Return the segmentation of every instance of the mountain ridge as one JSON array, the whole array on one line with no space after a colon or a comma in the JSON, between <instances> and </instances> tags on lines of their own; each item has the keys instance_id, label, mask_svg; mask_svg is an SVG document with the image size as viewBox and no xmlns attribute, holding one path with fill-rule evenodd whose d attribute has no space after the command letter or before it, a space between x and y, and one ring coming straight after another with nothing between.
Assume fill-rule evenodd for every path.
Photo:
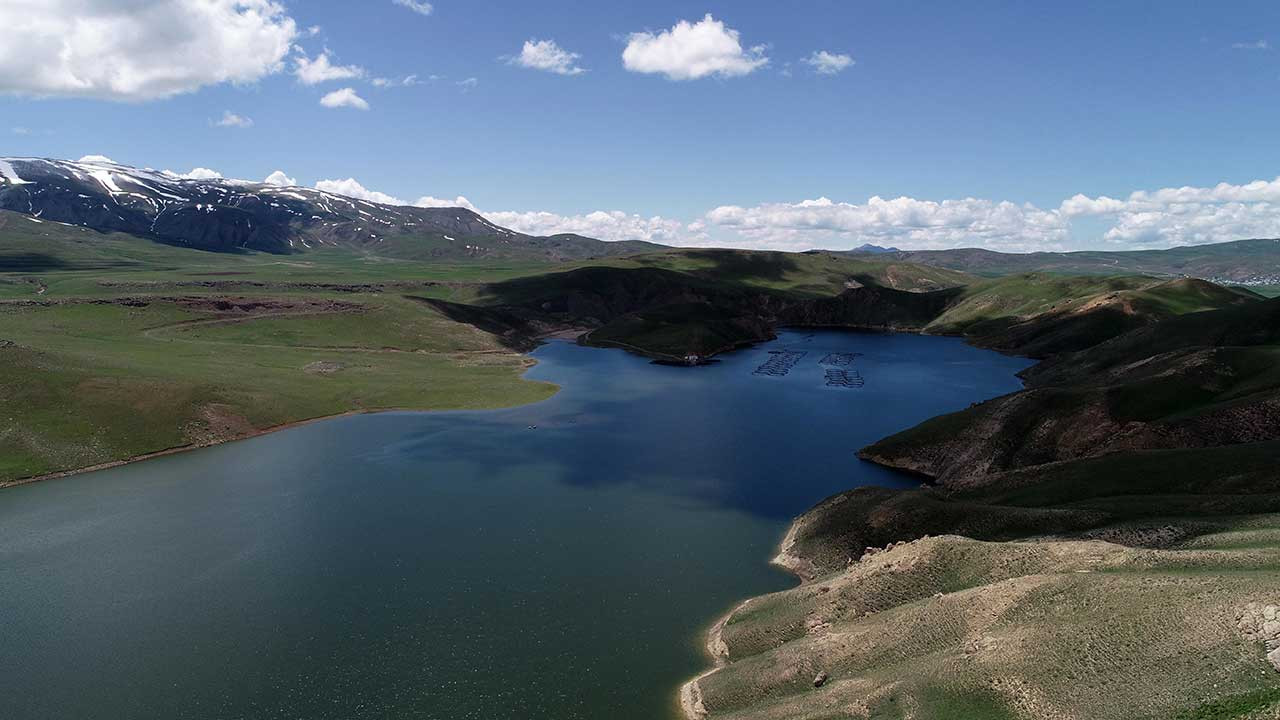
<instances>
[{"instance_id":1,"label":"mountain ridge","mask_svg":"<svg viewBox=\"0 0 1280 720\"><path fill-rule=\"evenodd\" d=\"M641 241L606 242L569 233L536 237L495 225L475 211L464 208L432 208L382 204L311 188L220 178L194 178L92 158L75 161L42 158L0 157L0 207L41 220L131 234L167 244L217 252L257 251L278 254L302 253L327 247L342 247L394 256L421 258L503 258L559 261L632 254L664 247Z\"/></svg>"},{"instance_id":2,"label":"mountain ridge","mask_svg":"<svg viewBox=\"0 0 1280 720\"><path fill-rule=\"evenodd\" d=\"M896 260L952 269L980 275L996 276L1029 272L1052 272L1068 274L1142 274L1171 277L1193 277L1213 282L1253 286L1280 285L1280 239L1256 238L1155 250L1042 252L1022 253L1005 253L979 248L959 248L943 250L904 250L878 255ZM859 248L835 253L841 255L857 256L869 254Z\"/></svg>"}]
</instances>

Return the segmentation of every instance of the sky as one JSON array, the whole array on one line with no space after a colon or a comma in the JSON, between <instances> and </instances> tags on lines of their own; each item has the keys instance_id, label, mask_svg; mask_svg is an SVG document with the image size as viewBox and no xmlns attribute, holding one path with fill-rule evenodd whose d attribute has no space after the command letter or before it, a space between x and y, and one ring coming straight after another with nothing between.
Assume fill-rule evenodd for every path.
<instances>
[{"instance_id":1,"label":"sky","mask_svg":"<svg viewBox=\"0 0 1280 720\"><path fill-rule=\"evenodd\" d=\"M96 153L130 165L297 184L404 204L465 205L510 228L538 234L571 231L606 239L795 250L877 244L909 248L982 247L1006 251L1156 248L1280 235L1280 2L922 2L794 0L790 2L509 2L459 0L2 0L0 13L0 155L70 158Z\"/></svg>"}]
</instances>

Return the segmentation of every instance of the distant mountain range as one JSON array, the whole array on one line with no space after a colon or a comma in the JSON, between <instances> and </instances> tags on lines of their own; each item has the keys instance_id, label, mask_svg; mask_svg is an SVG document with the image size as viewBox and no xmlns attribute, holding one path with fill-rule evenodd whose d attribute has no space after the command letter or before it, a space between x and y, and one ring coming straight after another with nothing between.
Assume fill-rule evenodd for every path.
<instances>
[{"instance_id":1,"label":"distant mountain range","mask_svg":"<svg viewBox=\"0 0 1280 720\"><path fill-rule=\"evenodd\" d=\"M851 253L872 254L881 254L902 252L898 247L885 247L868 243L860 246L852 250Z\"/></svg>"},{"instance_id":2,"label":"distant mountain range","mask_svg":"<svg viewBox=\"0 0 1280 720\"><path fill-rule=\"evenodd\" d=\"M89 158L78 161L20 157L0 158L0 207L45 222L58 222L105 232L123 232L171 245L220 252L304 253L323 248L338 248L398 258L429 260L491 259L559 262L645 253L665 247L642 241L606 242L574 234L532 236L496 225L470 209L386 205L309 188L220 178L196 179ZM1172 277L1184 276L1243 285L1280 285L1280 239L1258 239L1153 251L1038 253L1016 254L977 249L909 251L869 244L833 255L874 256L876 262L912 263L990 276L1038 271L1077 274L1143 274Z\"/></svg>"},{"instance_id":3,"label":"distant mountain range","mask_svg":"<svg viewBox=\"0 0 1280 720\"><path fill-rule=\"evenodd\" d=\"M103 160L72 161L34 158L0 157L0 209L26 214L36 219L137 235L168 244L218 252L260 251L271 253L299 253L326 247L373 250L382 255L427 259L503 258L560 261L639 253L663 247L645 242L606 242L571 234L531 236L498 226L465 208L428 208L386 205L307 188L225 179L189 179L165 172L126 166Z\"/></svg>"},{"instance_id":4,"label":"distant mountain range","mask_svg":"<svg viewBox=\"0 0 1280 720\"><path fill-rule=\"evenodd\" d=\"M1076 274L1144 274L1157 276L1194 277L1215 282L1259 286L1280 284L1280 239L1253 239L1214 244L1182 247L1165 250L1008 253L972 248L930 251L892 251L887 253L868 245L838 254L857 256L872 253L879 255L878 260L888 259L954 269L979 275L993 276L1030 272L1050 272Z\"/></svg>"}]
</instances>

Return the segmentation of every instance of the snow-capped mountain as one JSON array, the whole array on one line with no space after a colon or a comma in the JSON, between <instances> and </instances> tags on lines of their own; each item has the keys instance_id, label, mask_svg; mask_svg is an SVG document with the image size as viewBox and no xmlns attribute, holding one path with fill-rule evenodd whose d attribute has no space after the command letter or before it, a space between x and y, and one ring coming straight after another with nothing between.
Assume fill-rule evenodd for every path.
<instances>
[{"instance_id":1,"label":"snow-capped mountain","mask_svg":"<svg viewBox=\"0 0 1280 720\"><path fill-rule=\"evenodd\" d=\"M385 205L308 188L224 179L189 179L166 172L129 167L102 159L86 158L79 161L18 157L0 158L0 209L23 213L38 219L142 236L168 244L221 252L251 250L275 253L293 253L333 246L426 257L535 257L555 260L639 252L655 247L646 243L607 243L571 235L532 237L495 225L476 213L462 208L426 208Z\"/></svg>"}]
</instances>

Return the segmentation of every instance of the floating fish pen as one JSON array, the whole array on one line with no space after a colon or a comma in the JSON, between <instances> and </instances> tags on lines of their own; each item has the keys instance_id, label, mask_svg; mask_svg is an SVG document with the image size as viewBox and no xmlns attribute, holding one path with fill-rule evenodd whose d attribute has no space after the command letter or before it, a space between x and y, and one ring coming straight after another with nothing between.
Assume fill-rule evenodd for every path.
<instances>
[{"instance_id":1,"label":"floating fish pen","mask_svg":"<svg viewBox=\"0 0 1280 720\"><path fill-rule=\"evenodd\" d=\"M862 353L831 353L825 356L818 364L824 365L841 367L851 365L856 357L862 356Z\"/></svg>"},{"instance_id":2,"label":"floating fish pen","mask_svg":"<svg viewBox=\"0 0 1280 720\"><path fill-rule=\"evenodd\" d=\"M752 374L774 376L784 376L808 353L805 351L774 350L769 352L771 357L756 369Z\"/></svg>"},{"instance_id":3,"label":"floating fish pen","mask_svg":"<svg viewBox=\"0 0 1280 720\"><path fill-rule=\"evenodd\" d=\"M825 372L826 386L831 387L860 388L864 386L865 381L857 370L827 369Z\"/></svg>"}]
</instances>

